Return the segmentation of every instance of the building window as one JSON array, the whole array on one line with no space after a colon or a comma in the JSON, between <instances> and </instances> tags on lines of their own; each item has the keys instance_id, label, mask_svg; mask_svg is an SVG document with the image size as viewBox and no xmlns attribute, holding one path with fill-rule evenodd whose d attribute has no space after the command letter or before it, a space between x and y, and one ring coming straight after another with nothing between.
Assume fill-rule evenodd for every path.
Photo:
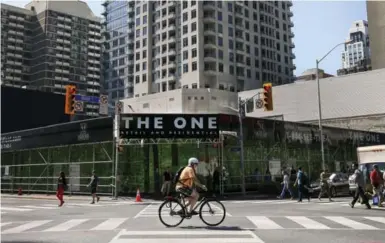
<instances>
[{"instance_id":1,"label":"building window","mask_svg":"<svg viewBox=\"0 0 385 243\"><path fill-rule=\"evenodd\" d=\"M140 24L140 18L136 18L136 25L139 26Z\"/></svg>"},{"instance_id":2,"label":"building window","mask_svg":"<svg viewBox=\"0 0 385 243\"><path fill-rule=\"evenodd\" d=\"M192 36L191 41L192 41L192 45L195 45L197 42L197 38L194 34L194 36Z\"/></svg>"},{"instance_id":3,"label":"building window","mask_svg":"<svg viewBox=\"0 0 385 243\"><path fill-rule=\"evenodd\" d=\"M191 13L191 19L197 18L196 17L196 10L193 10Z\"/></svg>"},{"instance_id":4,"label":"building window","mask_svg":"<svg viewBox=\"0 0 385 243\"><path fill-rule=\"evenodd\" d=\"M222 21L222 12L218 12L218 20L221 21Z\"/></svg>"},{"instance_id":5,"label":"building window","mask_svg":"<svg viewBox=\"0 0 385 243\"><path fill-rule=\"evenodd\" d=\"M188 64L183 64L183 73L187 73L188 71Z\"/></svg>"},{"instance_id":6,"label":"building window","mask_svg":"<svg viewBox=\"0 0 385 243\"><path fill-rule=\"evenodd\" d=\"M197 69L197 62L193 62L192 65L192 71L196 71Z\"/></svg>"},{"instance_id":7,"label":"building window","mask_svg":"<svg viewBox=\"0 0 385 243\"><path fill-rule=\"evenodd\" d=\"M195 22L191 24L191 29L192 33L194 31L196 31L197 25L196 27L196 22Z\"/></svg>"},{"instance_id":8,"label":"building window","mask_svg":"<svg viewBox=\"0 0 385 243\"><path fill-rule=\"evenodd\" d=\"M192 50L192 58L198 57L197 56L197 49L196 48Z\"/></svg>"}]
</instances>

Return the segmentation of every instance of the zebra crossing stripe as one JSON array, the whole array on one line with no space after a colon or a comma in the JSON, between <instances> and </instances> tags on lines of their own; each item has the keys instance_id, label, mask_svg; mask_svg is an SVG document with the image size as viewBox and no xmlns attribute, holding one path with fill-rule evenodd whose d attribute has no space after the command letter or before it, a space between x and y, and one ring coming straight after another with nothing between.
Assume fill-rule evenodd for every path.
<instances>
[{"instance_id":1,"label":"zebra crossing stripe","mask_svg":"<svg viewBox=\"0 0 385 243\"><path fill-rule=\"evenodd\" d=\"M4 207L2 205L1 210L10 211L16 211L21 212L32 211L32 209L20 208Z\"/></svg>"},{"instance_id":2,"label":"zebra crossing stripe","mask_svg":"<svg viewBox=\"0 0 385 243\"><path fill-rule=\"evenodd\" d=\"M0 227L1 227L8 225L13 223L11 222L7 222L5 223L0 223Z\"/></svg>"},{"instance_id":3,"label":"zebra crossing stripe","mask_svg":"<svg viewBox=\"0 0 385 243\"><path fill-rule=\"evenodd\" d=\"M211 243L237 243L241 242L246 243L265 243L263 241L249 230L231 231L219 230L209 231L205 230L183 231L176 230L170 231L130 231L122 230L108 243L137 243L141 241L148 243L179 243L182 241L185 243L205 243L209 241Z\"/></svg>"},{"instance_id":4,"label":"zebra crossing stripe","mask_svg":"<svg viewBox=\"0 0 385 243\"><path fill-rule=\"evenodd\" d=\"M23 208L38 209L53 209L53 207L39 206L19 206ZM56 208L58 207L57 205Z\"/></svg>"},{"instance_id":5,"label":"zebra crossing stripe","mask_svg":"<svg viewBox=\"0 0 385 243\"><path fill-rule=\"evenodd\" d=\"M304 228L311 229L329 229L331 228L318 222L309 218L301 216L288 216L285 218L287 218L304 227Z\"/></svg>"},{"instance_id":6,"label":"zebra crossing stripe","mask_svg":"<svg viewBox=\"0 0 385 243\"><path fill-rule=\"evenodd\" d=\"M27 230L41 226L48 223L52 221L53 220L41 220L37 221L33 221L16 227L6 230L0 233L2 234L19 233L23 232Z\"/></svg>"},{"instance_id":7,"label":"zebra crossing stripe","mask_svg":"<svg viewBox=\"0 0 385 243\"><path fill-rule=\"evenodd\" d=\"M336 216L326 216L325 218L329 220L333 221L340 224L354 229L365 230L377 230L379 229L373 226L358 222L344 217Z\"/></svg>"},{"instance_id":8,"label":"zebra crossing stripe","mask_svg":"<svg viewBox=\"0 0 385 243\"><path fill-rule=\"evenodd\" d=\"M66 231L85 222L89 220L87 219L73 219L71 220L70 220L58 225L45 230L43 231L46 232L53 232Z\"/></svg>"},{"instance_id":9,"label":"zebra crossing stripe","mask_svg":"<svg viewBox=\"0 0 385 243\"><path fill-rule=\"evenodd\" d=\"M363 217L366 219L377 222L385 224L385 218L383 217Z\"/></svg>"},{"instance_id":10,"label":"zebra crossing stripe","mask_svg":"<svg viewBox=\"0 0 385 243\"><path fill-rule=\"evenodd\" d=\"M112 218L103 222L95 227L91 229L92 231L105 230L112 230L116 228L127 220L127 218Z\"/></svg>"},{"instance_id":11,"label":"zebra crossing stripe","mask_svg":"<svg viewBox=\"0 0 385 243\"><path fill-rule=\"evenodd\" d=\"M249 216L247 217L257 228L258 229L283 229L283 227L282 227L273 221L268 218L264 216Z\"/></svg>"}]
</instances>

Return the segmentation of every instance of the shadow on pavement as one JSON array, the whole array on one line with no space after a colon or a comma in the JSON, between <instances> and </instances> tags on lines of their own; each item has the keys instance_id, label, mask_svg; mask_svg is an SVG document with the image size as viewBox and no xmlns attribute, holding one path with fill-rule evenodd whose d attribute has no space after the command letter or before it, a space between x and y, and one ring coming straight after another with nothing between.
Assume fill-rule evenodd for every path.
<instances>
[{"instance_id":1,"label":"shadow on pavement","mask_svg":"<svg viewBox=\"0 0 385 243\"><path fill-rule=\"evenodd\" d=\"M240 231L247 230L242 228L241 228L237 226L219 226L215 227L207 226L182 226L179 228L186 229L204 229L213 230L230 231Z\"/></svg>"}]
</instances>

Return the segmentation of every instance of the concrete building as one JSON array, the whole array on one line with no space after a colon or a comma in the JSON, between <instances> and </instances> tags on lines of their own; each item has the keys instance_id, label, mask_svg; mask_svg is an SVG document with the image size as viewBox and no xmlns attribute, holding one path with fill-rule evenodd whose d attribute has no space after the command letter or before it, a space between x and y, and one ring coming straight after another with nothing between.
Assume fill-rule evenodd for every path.
<instances>
[{"instance_id":1,"label":"concrete building","mask_svg":"<svg viewBox=\"0 0 385 243\"><path fill-rule=\"evenodd\" d=\"M206 88L223 90L234 92L253 89L261 87L262 82L268 80L277 85L293 82L294 59L293 48L295 47L292 41L294 35L291 29L294 25L292 21L291 1L262 2L252 1L197 1L130 1L125 3L116 1L108 1L104 3L106 20L109 54L108 69L106 75L106 81L112 101L124 93L125 97L140 97L152 94L180 89L195 89Z\"/></svg>"},{"instance_id":2,"label":"concrete building","mask_svg":"<svg viewBox=\"0 0 385 243\"><path fill-rule=\"evenodd\" d=\"M341 54L342 60L342 68L346 69L362 65L363 61L364 62L370 63L370 53L369 42L368 25L367 21L363 20L354 21L349 30L349 37L346 39L353 41L345 45L345 47Z\"/></svg>"},{"instance_id":3,"label":"concrete building","mask_svg":"<svg viewBox=\"0 0 385 243\"><path fill-rule=\"evenodd\" d=\"M3 85L17 86L22 85L43 91L65 94L65 85L72 84L77 86L79 94L90 96L99 96L101 79L101 18L95 16L85 2L79 1L41 1L35 0L26 5L24 9L2 4L2 39L4 38L2 53L6 59L2 75L6 78L2 81ZM86 104L84 115L91 116L98 116L99 104Z\"/></svg>"},{"instance_id":4,"label":"concrete building","mask_svg":"<svg viewBox=\"0 0 385 243\"><path fill-rule=\"evenodd\" d=\"M385 20L384 22L385 14L385 1L379 1L367 0L367 14L369 29L370 41L371 57L371 61L373 70L385 68L385 41L384 43L385 35Z\"/></svg>"},{"instance_id":5,"label":"concrete building","mask_svg":"<svg viewBox=\"0 0 385 243\"><path fill-rule=\"evenodd\" d=\"M324 125L345 128L381 132L385 132L385 69L336 77L325 78L320 80L321 100ZM219 113L237 114L238 100L238 95L232 92L214 89L181 89L147 96L121 100L124 102L123 113ZM239 96L244 100L254 96L246 107L249 111L246 116L284 119L288 121L318 124L318 107L317 82L309 80L290 84L273 87L273 97L274 111L266 112L257 108L256 104L262 89L258 89L240 92Z\"/></svg>"},{"instance_id":6,"label":"concrete building","mask_svg":"<svg viewBox=\"0 0 385 243\"><path fill-rule=\"evenodd\" d=\"M316 76L317 70L316 68L312 68L312 69L305 70L301 75L296 77L295 80L296 81L301 81L316 80ZM320 69L318 69L318 74L320 79L322 78L333 77L335 76L324 72L324 70Z\"/></svg>"}]
</instances>

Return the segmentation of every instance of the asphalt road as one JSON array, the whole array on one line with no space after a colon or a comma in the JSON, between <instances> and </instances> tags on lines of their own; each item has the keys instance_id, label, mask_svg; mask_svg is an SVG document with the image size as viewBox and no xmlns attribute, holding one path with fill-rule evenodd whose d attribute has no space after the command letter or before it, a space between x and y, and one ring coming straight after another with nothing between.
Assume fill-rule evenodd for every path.
<instances>
[{"instance_id":1,"label":"asphalt road","mask_svg":"<svg viewBox=\"0 0 385 243\"><path fill-rule=\"evenodd\" d=\"M147 200L142 203L137 203L129 201L112 201L108 199L102 199L98 204L92 205L88 201L68 200L62 208L57 208L57 201L49 200L2 198L1 205L1 242L6 243L106 243L172 243L176 242L193 243L217 243L221 242L234 243L283 243L335 242L342 243L385 243L385 210L374 207L370 211L359 205L353 209L349 207L347 203L351 198L337 198L335 202L330 203L325 199L321 202L314 198L311 202L296 203L296 201L284 200L228 201L223 202L226 207L226 219L219 227L206 227L197 216L185 221L176 228L167 228L159 221L157 213L160 202Z\"/></svg>"}]
</instances>

